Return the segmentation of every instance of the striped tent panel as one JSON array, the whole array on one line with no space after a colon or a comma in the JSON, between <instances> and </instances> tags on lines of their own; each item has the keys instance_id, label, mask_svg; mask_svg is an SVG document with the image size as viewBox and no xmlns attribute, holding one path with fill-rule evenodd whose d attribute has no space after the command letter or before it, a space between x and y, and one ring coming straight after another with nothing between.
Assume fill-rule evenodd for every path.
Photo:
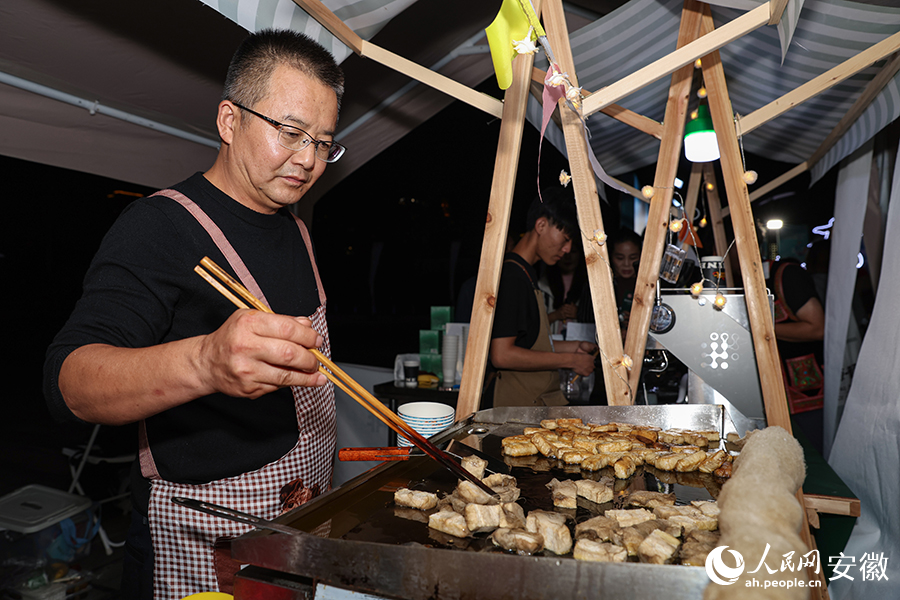
<instances>
[{"instance_id":1,"label":"striped tent panel","mask_svg":"<svg viewBox=\"0 0 900 600\"><path fill-rule=\"evenodd\" d=\"M339 64L351 54L352 50L337 39L314 19L291 0L200 0L205 4L249 31L256 31L267 28L286 28L305 33L316 40L332 53ZM364 39L370 39L395 16L415 2L415 0L324 0L323 4L359 35Z\"/></svg>"},{"instance_id":2,"label":"striped tent panel","mask_svg":"<svg viewBox=\"0 0 900 600\"><path fill-rule=\"evenodd\" d=\"M804 0L788 0L787 4L780 20L777 26L781 48L781 59L783 61L788 49L800 15L803 6ZM769 0L710 0L709 4L717 6L735 9L742 11L751 10L768 1Z\"/></svg>"},{"instance_id":3,"label":"striped tent panel","mask_svg":"<svg viewBox=\"0 0 900 600\"><path fill-rule=\"evenodd\" d=\"M839 0L806 0L797 20L790 48L782 62L781 37L776 28L763 27L725 46L720 50L733 108L740 128L740 115L748 115L900 30L900 8L873 6ZM634 0L570 36L579 82L588 92L600 89L670 53L675 47L682 4L681 0ZM746 151L793 164L807 160L837 124L884 62L879 62L751 132L742 139ZM606 171L619 175L656 162L660 142L598 112L588 120L592 148ZM864 116L814 170L814 179L900 115L897 79L877 99ZM663 120L670 76L664 78L619 101L619 105L658 121ZM718 27L744 14L742 10L713 6L713 17ZM547 135L549 141L564 151L564 139L552 124ZM540 125L540 107L535 104L527 111L530 122ZM786 11L785 22L796 5L793 1Z\"/></svg>"}]
</instances>

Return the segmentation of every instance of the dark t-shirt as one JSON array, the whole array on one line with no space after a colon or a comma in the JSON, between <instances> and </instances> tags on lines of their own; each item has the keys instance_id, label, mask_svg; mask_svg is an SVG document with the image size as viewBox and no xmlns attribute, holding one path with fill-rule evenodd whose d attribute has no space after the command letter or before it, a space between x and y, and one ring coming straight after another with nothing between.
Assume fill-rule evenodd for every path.
<instances>
[{"instance_id":1,"label":"dark t-shirt","mask_svg":"<svg viewBox=\"0 0 900 600\"><path fill-rule=\"evenodd\" d=\"M819 299L812 277L797 263L781 263L784 270L781 279L782 288L784 296L783 300L795 315L811 298ZM789 342L777 340L780 355L782 359L791 358L811 354L815 354L820 364L823 364L823 341L799 342ZM779 297L775 284L775 275L779 267L776 263L772 270L772 278L766 283L778 301Z\"/></svg>"},{"instance_id":2,"label":"dark t-shirt","mask_svg":"<svg viewBox=\"0 0 900 600\"><path fill-rule=\"evenodd\" d=\"M58 389L59 368L70 352L83 345L100 342L118 347L139 348L210 333L219 327L236 308L192 270L206 255L234 276L232 270L204 229L185 208L167 197L142 198L130 204L107 233L85 277L83 294L68 321L49 347L45 364L45 395L51 411L57 419L74 419ZM167 480L188 484L202 483L251 471L283 456L297 441L297 425L291 390L285 388L252 401L218 394L200 398L146 419L147 435L160 475ZM251 211L217 189L199 173L174 187L200 206L219 227L251 272L275 313L309 316L320 306L319 295L308 251L293 217L284 209L271 216ZM146 511L149 489L138 473L134 480L135 505L140 511Z\"/></svg>"},{"instance_id":3,"label":"dark t-shirt","mask_svg":"<svg viewBox=\"0 0 900 600\"><path fill-rule=\"evenodd\" d=\"M537 274L535 268L513 251L505 255L502 268L491 338L515 337L515 345L521 347L530 349L537 340L540 328L540 309L534 293L537 283Z\"/></svg>"}]
</instances>

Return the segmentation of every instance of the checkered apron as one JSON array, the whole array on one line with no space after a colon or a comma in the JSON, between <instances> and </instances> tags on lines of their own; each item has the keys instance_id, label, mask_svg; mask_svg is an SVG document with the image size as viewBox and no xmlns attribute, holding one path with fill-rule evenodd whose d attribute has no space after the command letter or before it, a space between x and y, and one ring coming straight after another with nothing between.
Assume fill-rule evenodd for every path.
<instances>
[{"instance_id":1,"label":"checkered apron","mask_svg":"<svg viewBox=\"0 0 900 600\"><path fill-rule=\"evenodd\" d=\"M155 556L154 571L154 599L159 600L180 600L191 594L208 591L231 591L231 580L240 566L230 560L230 553L221 551L222 543L250 531L252 527L182 507L170 501L173 496L182 496L221 505L266 519L273 519L284 511L330 489L335 442L335 407L333 386L330 382L325 386L316 388L292 387L298 427L298 440L295 446L281 458L252 472L199 485L173 483L162 479L155 466L143 422L141 426L140 460L143 475L151 480L149 520ZM259 287L220 230L196 204L173 189L157 193L175 199L191 212L210 234L244 285L269 306ZM331 356L326 318L325 296L314 260L308 233L303 223L295 217L310 255L320 295L320 306L311 317L313 326L324 338L323 355Z\"/></svg>"}]
</instances>

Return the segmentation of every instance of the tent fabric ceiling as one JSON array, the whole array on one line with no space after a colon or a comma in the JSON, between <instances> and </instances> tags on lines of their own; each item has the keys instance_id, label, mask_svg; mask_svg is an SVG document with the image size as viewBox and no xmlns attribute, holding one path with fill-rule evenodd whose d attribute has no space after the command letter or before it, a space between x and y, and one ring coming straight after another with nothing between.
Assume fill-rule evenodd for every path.
<instances>
[{"instance_id":1,"label":"tent fabric ceiling","mask_svg":"<svg viewBox=\"0 0 900 600\"><path fill-rule=\"evenodd\" d=\"M292 27L330 38L329 34L289 0L160 0L152 5L125 5L111 0L35 0L0 5L0 70L216 140L213 117L228 59L247 28ZM72 107L0 83L0 154L86 171L151 186L163 186L210 165L214 149ZM900 10L892 0L871 0L866 4L835 0L791 0L786 13L787 20L802 4L791 44L782 64L781 40L775 27L763 27L720 50L735 112L745 116L900 29ZM324 3L362 35L380 46L424 66L443 64L442 70L471 88L492 76L489 55L480 47L479 35L495 15L500 3L458 0L450 12L440 0L330 0ZM340 42L329 41L336 54L348 57L342 62L349 82L339 126L353 131L341 139L352 149L347 158L332 166L314 190L312 201L366 161L453 100L373 61L351 54ZM576 0L578 6L604 16L592 21L574 17L569 22L579 84L594 92L674 50L682 2L677 0ZM880 62L746 135L742 141L747 151L791 163L804 162L832 130L880 66ZM654 163L660 141L599 113L588 120L592 147L606 170L617 176ZM848 133L813 170L816 178L900 115L900 76L895 77ZM620 105L658 121L663 119L669 77L665 77L619 101ZM714 0L713 14L717 27L733 19L760 0ZM565 152L559 129L548 129L548 140ZM535 105L530 106L528 119L539 124Z\"/></svg>"},{"instance_id":2,"label":"tent fabric ceiling","mask_svg":"<svg viewBox=\"0 0 900 600\"><path fill-rule=\"evenodd\" d=\"M745 116L900 30L900 8L872 6L838 0L807 0L782 66L779 35L776 29L765 26L725 46L720 51L734 112ZM675 48L682 4L681 0L635 0L573 34L570 39L580 86L594 92L670 53ZM813 154L878 71L881 61L742 137L746 151L793 164L803 162ZM620 175L656 162L660 141L599 113L588 120L592 148L607 172ZM813 181L900 115L897 75L847 134L813 169ZM626 108L660 122L664 118L669 76L648 85L618 103ZM713 19L718 27L740 16L741 11L712 6ZM532 124L540 123L540 106L532 99L527 115ZM566 145L557 127L546 136L562 152Z\"/></svg>"}]
</instances>

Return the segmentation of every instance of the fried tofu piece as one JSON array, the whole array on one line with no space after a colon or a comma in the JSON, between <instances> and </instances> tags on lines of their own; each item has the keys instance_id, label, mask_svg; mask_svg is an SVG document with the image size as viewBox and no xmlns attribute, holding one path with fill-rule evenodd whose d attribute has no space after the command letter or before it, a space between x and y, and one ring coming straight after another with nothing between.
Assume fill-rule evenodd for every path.
<instances>
[{"instance_id":1,"label":"fried tofu piece","mask_svg":"<svg viewBox=\"0 0 900 600\"><path fill-rule=\"evenodd\" d=\"M596 562L626 562L628 554L625 549L607 542L601 542L585 539L578 539L575 544L573 555L576 560L580 560Z\"/></svg>"},{"instance_id":2,"label":"fried tofu piece","mask_svg":"<svg viewBox=\"0 0 900 600\"><path fill-rule=\"evenodd\" d=\"M582 470L595 471L610 466L625 455L627 453L622 452L618 453L600 453L589 456L582 461L581 466Z\"/></svg>"},{"instance_id":3,"label":"fried tofu piece","mask_svg":"<svg viewBox=\"0 0 900 600\"><path fill-rule=\"evenodd\" d=\"M654 513L642 508L638 509L626 510L607 510L604 516L614 519L621 528L630 527L642 522L655 519Z\"/></svg>"},{"instance_id":4,"label":"fried tofu piece","mask_svg":"<svg viewBox=\"0 0 900 600\"><path fill-rule=\"evenodd\" d=\"M689 444L694 445L700 448L707 448L709 445L709 439L700 433L693 431L688 430L683 432L682 435L686 443Z\"/></svg>"},{"instance_id":5,"label":"fried tofu piece","mask_svg":"<svg viewBox=\"0 0 900 600\"><path fill-rule=\"evenodd\" d=\"M528 532L521 529L503 528L499 528L492 533L491 538L494 545L523 555L530 555L539 552L543 549L543 538L540 533L532 532Z\"/></svg>"},{"instance_id":6,"label":"fried tofu piece","mask_svg":"<svg viewBox=\"0 0 900 600\"><path fill-rule=\"evenodd\" d=\"M438 531L460 538L467 537L470 533L467 527L465 517L457 512L445 510L431 514L429 518L429 527Z\"/></svg>"},{"instance_id":7,"label":"fried tofu piece","mask_svg":"<svg viewBox=\"0 0 900 600\"><path fill-rule=\"evenodd\" d=\"M587 479L575 480L577 495L597 504L601 504L612 501L614 496L612 486L604 482L600 482Z\"/></svg>"},{"instance_id":8,"label":"fried tofu piece","mask_svg":"<svg viewBox=\"0 0 900 600\"><path fill-rule=\"evenodd\" d=\"M528 436L545 431L545 429L540 427L525 427L523 430L523 435Z\"/></svg>"},{"instance_id":9,"label":"fried tofu piece","mask_svg":"<svg viewBox=\"0 0 900 600\"><path fill-rule=\"evenodd\" d=\"M550 442L547 436L540 434L535 434L531 439L531 443L535 446L539 453L545 456L555 456L555 447Z\"/></svg>"},{"instance_id":10,"label":"fried tofu piece","mask_svg":"<svg viewBox=\"0 0 900 600\"><path fill-rule=\"evenodd\" d=\"M696 500L691 502L691 505L699 509L704 515L716 518L717 520L720 513L720 509L716 501L708 501Z\"/></svg>"},{"instance_id":11,"label":"fried tofu piece","mask_svg":"<svg viewBox=\"0 0 900 600\"><path fill-rule=\"evenodd\" d=\"M556 420L558 427L571 426L576 426L580 428L583 424L583 420L580 418L560 418Z\"/></svg>"},{"instance_id":12,"label":"fried tofu piece","mask_svg":"<svg viewBox=\"0 0 900 600\"><path fill-rule=\"evenodd\" d=\"M714 451L708 452L705 461L699 465L698 470L704 473L712 473L724 464L727 458L728 454L725 450Z\"/></svg>"},{"instance_id":13,"label":"fried tofu piece","mask_svg":"<svg viewBox=\"0 0 900 600\"><path fill-rule=\"evenodd\" d=\"M659 452L653 464L658 469L664 471L670 471L674 470L678 462L684 456L674 452Z\"/></svg>"},{"instance_id":14,"label":"fried tofu piece","mask_svg":"<svg viewBox=\"0 0 900 600\"><path fill-rule=\"evenodd\" d=\"M463 468L481 480L484 476L485 469L488 464L486 460L474 455L470 455L461 459L460 463Z\"/></svg>"},{"instance_id":15,"label":"fried tofu piece","mask_svg":"<svg viewBox=\"0 0 900 600\"><path fill-rule=\"evenodd\" d=\"M694 529L699 529L705 531L711 531L718 528L718 522L717 518L707 515L694 506L668 506L654 508L654 512L658 518L670 520L670 522L680 524L683 528L686 535Z\"/></svg>"},{"instance_id":16,"label":"fried tofu piece","mask_svg":"<svg viewBox=\"0 0 900 600\"><path fill-rule=\"evenodd\" d=\"M666 494L659 492L644 490L638 490L630 493L625 502L626 505L643 507L648 508L654 508L658 506L671 506L675 504L676 499L675 494Z\"/></svg>"},{"instance_id":17,"label":"fried tofu piece","mask_svg":"<svg viewBox=\"0 0 900 600\"><path fill-rule=\"evenodd\" d=\"M661 431L658 435L658 441L668 444L673 445L680 445L685 443L683 435L677 430L669 430Z\"/></svg>"},{"instance_id":18,"label":"fried tofu piece","mask_svg":"<svg viewBox=\"0 0 900 600\"><path fill-rule=\"evenodd\" d=\"M481 481L490 487L501 486L516 486L517 482L516 478L510 475L499 473L493 473Z\"/></svg>"},{"instance_id":19,"label":"fried tofu piece","mask_svg":"<svg viewBox=\"0 0 900 600\"><path fill-rule=\"evenodd\" d=\"M594 455L592 451L576 448L574 449L558 450L557 452L558 458L567 464L580 465L584 459Z\"/></svg>"},{"instance_id":20,"label":"fried tofu piece","mask_svg":"<svg viewBox=\"0 0 900 600\"><path fill-rule=\"evenodd\" d=\"M493 497L470 481L466 480L460 482L454 493L462 500L467 503L484 504L494 503Z\"/></svg>"},{"instance_id":21,"label":"fried tofu piece","mask_svg":"<svg viewBox=\"0 0 900 600\"><path fill-rule=\"evenodd\" d=\"M558 424L556 419L544 419L546 420L541 420L540 424L542 428L553 430L557 428Z\"/></svg>"},{"instance_id":22,"label":"fried tofu piece","mask_svg":"<svg viewBox=\"0 0 900 600\"><path fill-rule=\"evenodd\" d=\"M686 454L679 460L675 466L675 470L679 472L689 472L697 470L700 464L702 464L706 459L706 453L702 451L698 451L691 454Z\"/></svg>"},{"instance_id":23,"label":"fried tofu piece","mask_svg":"<svg viewBox=\"0 0 900 600\"><path fill-rule=\"evenodd\" d=\"M575 535L576 539L588 539L598 541L611 541L620 528L617 521L612 518L604 516L597 516L576 525L575 530Z\"/></svg>"},{"instance_id":24,"label":"fried tofu piece","mask_svg":"<svg viewBox=\"0 0 900 600\"><path fill-rule=\"evenodd\" d=\"M406 488L402 488L395 491L394 496L394 500L397 505L422 510L429 510L438 506L438 499L436 494L417 490L411 490Z\"/></svg>"},{"instance_id":25,"label":"fried tofu piece","mask_svg":"<svg viewBox=\"0 0 900 600\"><path fill-rule=\"evenodd\" d=\"M475 533L493 531L499 527L503 511L502 507L498 504L491 505L467 504L464 515L467 528L470 532Z\"/></svg>"},{"instance_id":26,"label":"fried tofu piece","mask_svg":"<svg viewBox=\"0 0 900 600\"><path fill-rule=\"evenodd\" d=\"M638 547L638 556L641 562L655 564L664 564L670 562L680 545L680 540L661 530L657 529L652 532L642 541Z\"/></svg>"},{"instance_id":27,"label":"fried tofu piece","mask_svg":"<svg viewBox=\"0 0 900 600\"><path fill-rule=\"evenodd\" d=\"M565 516L558 513L539 510L534 510L527 514L526 523L526 531L539 534L543 537L545 549L558 554L568 554L572 548L572 538L565 521Z\"/></svg>"},{"instance_id":28,"label":"fried tofu piece","mask_svg":"<svg viewBox=\"0 0 900 600\"><path fill-rule=\"evenodd\" d=\"M632 437L645 444L651 444L657 441L660 429L656 428L635 428L631 433Z\"/></svg>"},{"instance_id":29,"label":"fried tofu piece","mask_svg":"<svg viewBox=\"0 0 900 600\"><path fill-rule=\"evenodd\" d=\"M721 478L730 478L732 474L733 466L733 462L725 462L718 468L713 472L714 475Z\"/></svg>"},{"instance_id":30,"label":"fried tofu piece","mask_svg":"<svg viewBox=\"0 0 900 600\"><path fill-rule=\"evenodd\" d=\"M503 453L508 456L517 457L536 455L539 451L538 447L530 441L514 441L503 446Z\"/></svg>"},{"instance_id":31,"label":"fried tofu piece","mask_svg":"<svg viewBox=\"0 0 900 600\"><path fill-rule=\"evenodd\" d=\"M499 525L501 528L516 529L524 529L526 525L526 520L524 510L521 505L514 502L500 504L502 511Z\"/></svg>"},{"instance_id":32,"label":"fried tofu piece","mask_svg":"<svg viewBox=\"0 0 900 600\"><path fill-rule=\"evenodd\" d=\"M621 479L626 479L633 475L638 466L644 463L640 457L632 453L628 453L616 461L613 466L616 478Z\"/></svg>"},{"instance_id":33,"label":"fried tofu piece","mask_svg":"<svg viewBox=\"0 0 900 600\"><path fill-rule=\"evenodd\" d=\"M577 489L576 482L571 480L558 481L555 477L546 485L551 491L551 495L554 506L561 508L568 508L573 509L577 508L576 495L577 497Z\"/></svg>"},{"instance_id":34,"label":"fried tofu piece","mask_svg":"<svg viewBox=\"0 0 900 600\"><path fill-rule=\"evenodd\" d=\"M627 438L608 438L608 439L598 441L596 445L596 453L628 452L632 449L633 441Z\"/></svg>"}]
</instances>

